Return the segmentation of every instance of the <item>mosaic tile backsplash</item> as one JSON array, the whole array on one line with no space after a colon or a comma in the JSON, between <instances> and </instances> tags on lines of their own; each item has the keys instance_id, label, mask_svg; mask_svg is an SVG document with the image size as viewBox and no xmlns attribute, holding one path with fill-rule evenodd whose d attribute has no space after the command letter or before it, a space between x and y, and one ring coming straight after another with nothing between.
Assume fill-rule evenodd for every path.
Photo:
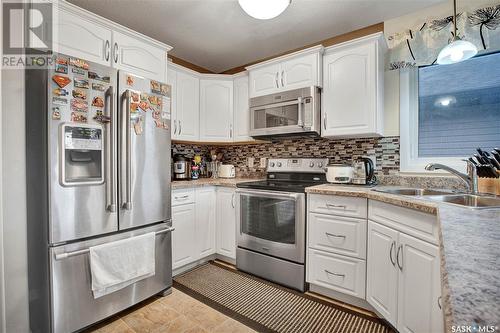
<instances>
[{"instance_id":1,"label":"mosaic tile backsplash","mask_svg":"<svg viewBox=\"0 0 500 333\"><path fill-rule=\"evenodd\" d=\"M331 163L351 163L360 156L376 156L376 176L396 175L399 170L399 137L386 137L384 138L347 139L337 140L331 140L320 138L296 138L278 139L268 143L227 146L210 146L178 144L174 143L172 147L173 153L179 153L188 155L201 154L207 154L214 149L224 154L223 163L235 165L237 177L264 177L266 168L260 168L260 158L289 158L328 157ZM252 166L248 166L248 157L254 157L254 162Z\"/></svg>"}]
</instances>

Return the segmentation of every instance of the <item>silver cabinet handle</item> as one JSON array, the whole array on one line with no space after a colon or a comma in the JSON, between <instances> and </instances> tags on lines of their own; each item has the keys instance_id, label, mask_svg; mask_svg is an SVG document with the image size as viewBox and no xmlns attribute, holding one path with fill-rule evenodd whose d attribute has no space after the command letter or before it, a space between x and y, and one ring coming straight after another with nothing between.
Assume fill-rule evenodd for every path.
<instances>
[{"instance_id":1,"label":"silver cabinet handle","mask_svg":"<svg viewBox=\"0 0 500 333\"><path fill-rule=\"evenodd\" d=\"M235 204L234 201L235 197L235 193L232 194L231 202L232 208L235 208Z\"/></svg>"},{"instance_id":2,"label":"silver cabinet handle","mask_svg":"<svg viewBox=\"0 0 500 333\"><path fill-rule=\"evenodd\" d=\"M442 308L441 302L442 296L439 296L437 299L437 302L439 309L443 309Z\"/></svg>"},{"instance_id":3,"label":"silver cabinet handle","mask_svg":"<svg viewBox=\"0 0 500 333\"><path fill-rule=\"evenodd\" d=\"M175 196L175 200L181 200L186 199L190 196L188 195L185 195L181 196L177 197L179 196Z\"/></svg>"},{"instance_id":4,"label":"silver cabinet handle","mask_svg":"<svg viewBox=\"0 0 500 333\"><path fill-rule=\"evenodd\" d=\"M281 78L280 79L282 87L284 87L284 70L282 70L281 74Z\"/></svg>"},{"instance_id":5,"label":"silver cabinet handle","mask_svg":"<svg viewBox=\"0 0 500 333\"><path fill-rule=\"evenodd\" d=\"M177 132L177 120L174 120L174 136Z\"/></svg>"},{"instance_id":6,"label":"silver cabinet handle","mask_svg":"<svg viewBox=\"0 0 500 333\"><path fill-rule=\"evenodd\" d=\"M107 190L110 195L110 202L106 205L106 209L111 212L116 212L116 162L115 158L116 154L116 124L115 95L113 86L110 86L105 93L105 98L106 102L105 106L105 110L108 109L109 121L106 125L110 133L107 148L107 166L109 174L110 178L106 182L107 186ZM107 114L106 110L104 113ZM106 194L106 199L108 197ZM109 102L107 101L109 98Z\"/></svg>"},{"instance_id":7,"label":"silver cabinet handle","mask_svg":"<svg viewBox=\"0 0 500 333\"><path fill-rule=\"evenodd\" d=\"M325 269L324 271L328 274L341 277L345 277L345 274L343 274L335 273Z\"/></svg>"},{"instance_id":8,"label":"silver cabinet handle","mask_svg":"<svg viewBox=\"0 0 500 333\"><path fill-rule=\"evenodd\" d=\"M402 253L403 247L402 243L401 246L400 244L397 251L396 260L397 264L400 270L403 271L403 255ZM400 251L401 253L401 265L400 263L400 259L399 261L400 255Z\"/></svg>"},{"instance_id":9,"label":"silver cabinet handle","mask_svg":"<svg viewBox=\"0 0 500 333\"><path fill-rule=\"evenodd\" d=\"M276 83L276 87L279 88L278 78L279 76L279 72L276 72L275 83Z\"/></svg>"},{"instance_id":10,"label":"silver cabinet handle","mask_svg":"<svg viewBox=\"0 0 500 333\"><path fill-rule=\"evenodd\" d=\"M344 205L337 205L326 203L326 206L328 209L333 208L341 208L345 210L347 207Z\"/></svg>"},{"instance_id":11,"label":"silver cabinet handle","mask_svg":"<svg viewBox=\"0 0 500 333\"><path fill-rule=\"evenodd\" d=\"M114 49L113 51L114 57L114 62L117 63L118 61L118 45L115 41L114 45Z\"/></svg>"},{"instance_id":12,"label":"silver cabinet handle","mask_svg":"<svg viewBox=\"0 0 500 333\"><path fill-rule=\"evenodd\" d=\"M110 53L110 44L109 40L106 40L105 45L105 60L108 61L109 61Z\"/></svg>"},{"instance_id":13,"label":"silver cabinet handle","mask_svg":"<svg viewBox=\"0 0 500 333\"><path fill-rule=\"evenodd\" d=\"M339 238L341 238L345 239L347 237L344 235L340 235L334 234L327 232L324 233L328 236Z\"/></svg>"},{"instance_id":14,"label":"silver cabinet handle","mask_svg":"<svg viewBox=\"0 0 500 333\"><path fill-rule=\"evenodd\" d=\"M396 264L395 260L394 262L393 253L393 249L395 249L395 246L396 244L394 240L391 244L390 250L389 253L390 260L393 266L397 265Z\"/></svg>"},{"instance_id":15,"label":"silver cabinet handle","mask_svg":"<svg viewBox=\"0 0 500 333\"><path fill-rule=\"evenodd\" d=\"M180 136L182 132L181 121L181 120L178 121L179 127L179 134Z\"/></svg>"},{"instance_id":16,"label":"silver cabinet handle","mask_svg":"<svg viewBox=\"0 0 500 333\"><path fill-rule=\"evenodd\" d=\"M323 126L326 131L327 125L327 119L326 112L324 113L323 122Z\"/></svg>"},{"instance_id":17,"label":"silver cabinet handle","mask_svg":"<svg viewBox=\"0 0 500 333\"><path fill-rule=\"evenodd\" d=\"M234 125L230 124L230 138L234 137L233 136L233 126Z\"/></svg>"},{"instance_id":18,"label":"silver cabinet handle","mask_svg":"<svg viewBox=\"0 0 500 333\"><path fill-rule=\"evenodd\" d=\"M122 138L120 141L120 150L122 154L121 163L120 167L121 173L120 179L125 178L125 201L122 202L122 207L127 210L132 210L131 191L131 149L130 116L130 108L131 90L126 90L122 96L122 103L125 99L126 108L121 110L121 118ZM123 182L122 183L121 188L122 198L123 196ZM125 161L123 160L123 156L125 157Z\"/></svg>"}]
</instances>

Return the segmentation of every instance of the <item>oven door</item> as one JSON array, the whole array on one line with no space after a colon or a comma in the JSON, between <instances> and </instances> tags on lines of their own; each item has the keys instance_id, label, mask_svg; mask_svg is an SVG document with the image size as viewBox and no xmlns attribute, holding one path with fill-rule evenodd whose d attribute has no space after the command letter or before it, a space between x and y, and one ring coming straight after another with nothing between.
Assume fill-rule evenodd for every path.
<instances>
[{"instance_id":1,"label":"oven door","mask_svg":"<svg viewBox=\"0 0 500 333\"><path fill-rule=\"evenodd\" d=\"M284 192L238 189L236 210L237 218L237 243L239 247L299 263L304 263L305 251L305 194Z\"/></svg>"},{"instance_id":2,"label":"oven door","mask_svg":"<svg viewBox=\"0 0 500 333\"><path fill-rule=\"evenodd\" d=\"M304 132L310 130L310 127L305 129L304 122L304 99L300 97L296 99L288 101L252 107L250 110L251 119L250 120L250 136L263 136Z\"/></svg>"}]
</instances>

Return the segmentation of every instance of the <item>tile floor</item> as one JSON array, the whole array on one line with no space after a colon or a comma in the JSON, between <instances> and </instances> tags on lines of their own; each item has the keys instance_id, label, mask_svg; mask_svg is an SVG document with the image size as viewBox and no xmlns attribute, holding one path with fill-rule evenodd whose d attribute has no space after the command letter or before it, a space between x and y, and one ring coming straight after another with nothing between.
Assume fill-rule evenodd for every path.
<instances>
[{"instance_id":1,"label":"tile floor","mask_svg":"<svg viewBox=\"0 0 500 333\"><path fill-rule=\"evenodd\" d=\"M165 297L156 297L150 300L140 304L86 331L88 333L171 333L207 333L211 332L224 333L250 333L255 331L189 296L173 288L172 294Z\"/></svg>"}]
</instances>

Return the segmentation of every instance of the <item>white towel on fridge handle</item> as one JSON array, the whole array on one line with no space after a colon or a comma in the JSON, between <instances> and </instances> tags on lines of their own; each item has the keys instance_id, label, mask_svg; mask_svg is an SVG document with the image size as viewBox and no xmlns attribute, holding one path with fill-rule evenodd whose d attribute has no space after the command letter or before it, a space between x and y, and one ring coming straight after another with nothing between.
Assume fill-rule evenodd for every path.
<instances>
[{"instance_id":1,"label":"white towel on fridge handle","mask_svg":"<svg viewBox=\"0 0 500 333\"><path fill-rule=\"evenodd\" d=\"M101 297L116 291L155 274L155 232L145 234L96 246L90 248L90 267L92 282L92 290L95 298Z\"/></svg>"}]
</instances>

